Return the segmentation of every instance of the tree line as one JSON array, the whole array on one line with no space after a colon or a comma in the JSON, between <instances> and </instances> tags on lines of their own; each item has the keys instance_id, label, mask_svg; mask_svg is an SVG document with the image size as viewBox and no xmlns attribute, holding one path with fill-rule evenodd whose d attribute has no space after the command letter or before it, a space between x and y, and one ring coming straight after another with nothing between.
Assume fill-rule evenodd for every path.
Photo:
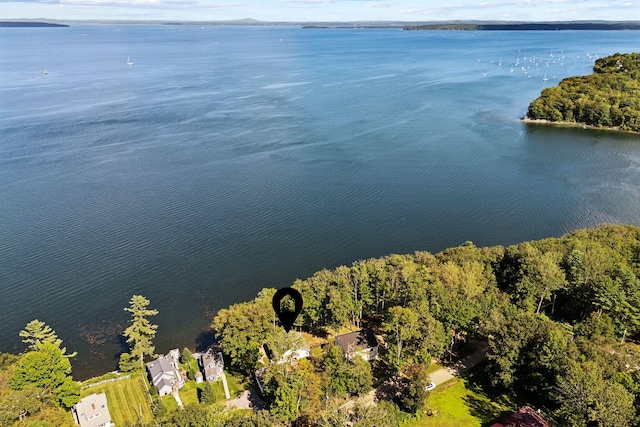
<instances>
[{"instance_id":1,"label":"tree line","mask_svg":"<svg viewBox=\"0 0 640 427\"><path fill-rule=\"evenodd\" d=\"M494 390L501 390L520 402L532 403L544 409L561 425L635 425L640 407L640 346L628 343L629 338L639 339L640 325L640 227L607 224L590 230L579 230L561 237L504 246L480 248L469 242L434 255L426 251L366 260L324 271L292 284L304 297L304 308L296 323L299 329L321 336L348 324L354 330L366 325L382 338L379 361L365 367L334 368L338 351L330 346L302 368L272 364L267 367L267 395L273 415L283 422L299 425L322 425L323 417L336 414L317 409L333 399L359 395L372 388L372 382L387 382L393 389L384 408L393 408L386 420L397 419L397 413L412 414L425 408L424 371L432 358L448 358L464 341L475 340L486 344L488 361L485 368ZM273 339L279 328L270 304L275 289L264 289L253 301L237 304L219 311L212 324L228 356L231 367L249 376L261 365L259 347L264 343L283 342L282 338Z\"/></svg>"},{"instance_id":2,"label":"tree line","mask_svg":"<svg viewBox=\"0 0 640 427\"><path fill-rule=\"evenodd\" d=\"M80 385L72 377L71 359L76 356L77 352L67 353L67 349L62 345L63 341L49 325L42 321L35 319L27 324L24 330L18 332L28 350L19 356L0 352L0 425L26 424L30 425L49 426L73 425L67 411L78 402L80 397ZM149 300L139 295L134 295L130 301L130 306L123 310L131 313L129 324L123 335L130 346L130 353L122 353L119 364L121 370L127 372L144 372L144 356L154 354L153 340L158 326L149 323L148 317L157 314L157 310L148 309Z\"/></svg>"},{"instance_id":3,"label":"tree line","mask_svg":"<svg viewBox=\"0 0 640 427\"><path fill-rule=\"evenodd\" d=\"M535 120L546 120L554 122L578 123L596 127L615 128L636 132L640 131L640 53L621 54L617 53L607 57L597 59L593 68L594 73L590 75L571 77L562 80L557 86L544 89L540 97L529 104L527 118Z\"/></svg>"},{"instance_id":4,"label":"tree line","mask_svg":"<svg viewBox=\"0 0 640 427\"><path fill-rule=\"evenodd\" d=\"M640 339L640 227L624 225L603 225L589 230L578 230L561 237L501 246L479 248L470 242L433 254L424 251L364 260L318 273L292 284L304 297L304 307L295 328L310 333L326 344L310 358L294 362L285 358L286 352L303 344L295 331L287 333L278 324L271 302L276 289L264 288L255 299L220 310L212 322L230 368L252 379L259 367L269 409L251 413L232 411L211 402L209 390L201 395L202 404L187 406L184 410L168 413L156 405L154 425L200 426L270 425L283 426L396 426L409 417L427 410L427 369L432 359L455 358L466 341L484 343L488 360L483 368L492 390L510 395L515 401L543 408L558 425L585 426L626 426L638 424L640 411L640 347L628 341ZM70 354L52 329L43 322L34 319L20 334L28 350L20 356L0 354L0 425L37 420L63 426L67 409L79 400L79 385L71 379ZM156 314L145 297L134 295L125 310L132 315L124 334L131 349L120 357L121 370L144 371L144 357L154 353L153 341L157 328L148 319ZM329 337L345 327L356 330L367 326L380 338L379 359L371 363L356 357L347 359ZM356 397L366 395L375 384L380 402L374 406L358 404ZM273 357L266 362L262 349L265 343Z\"/></svg>"}]
</instances>

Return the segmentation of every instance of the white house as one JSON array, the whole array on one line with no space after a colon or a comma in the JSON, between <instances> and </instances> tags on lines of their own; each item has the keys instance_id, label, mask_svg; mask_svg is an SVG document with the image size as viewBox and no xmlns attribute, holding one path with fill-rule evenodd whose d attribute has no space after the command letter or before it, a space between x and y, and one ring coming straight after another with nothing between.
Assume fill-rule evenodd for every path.
<instances>
[{"instance_id":1,"label":"white house","mask_svg":"<svg viewBox=\"0 0 640 427\"><path fill-rule=\"evenodd\" d=\"M177 389L181 388L185 383L179 372L179 364L178 360L180 355L179 350L175 349L166 355L161 355L154 361L147 363L147 368L149 375L152 384L157 387L160 396L169 394L173 391L174 387Z\"/></svg>"},{"instance_id":2,"label":"white house","mask_svg":"<svg viewBox=\"0 0 640 427\"><path fill-rule=\"evenodd\" d=\"M80 427L112 427L111 418L107 404L107 399L104 393L99 394L92 394L80 400L77 404L72 407L72 412L76 423L80 425Z\"/></svg>"},{"instance_id":3,"label":"white house","mask_svg":"<svg viewBox=\"0 0 640 427\"><path fill-rule=\"evenodd\" d=\"M223 372L224 364L223 355L221 349L217 348L211 347L202 355L200 360L202 368L204 372L204 378L208 381L216 381L221 376Z\"/></svg>"},{"instance_id":4,"label":"white house","mask_svg":"<svg viewBox=\"0 0 640 427\"><path fill-rule=\"evenodd\" d=\"M299 348L295 349L290 349L284 352L284 354L279 359L276 363L278 364L287 363L294 363L300 359L308 358L310 354L310 348L305 344Z\"/></svg>"},{"instance_id":5,"label":"white house","mask_svg":"<svg viewBox=\"0 0 640 427\"><path fill-rule=\"evenodd\" d=\"M377 358L378 350L378 342L373 332L369 329L361 329L363 330L341 335L335 337L335 344L342 348L346 358L349 359L356 355L361 357L365 360L370 361Z\"/></svg>"}]
</instances>

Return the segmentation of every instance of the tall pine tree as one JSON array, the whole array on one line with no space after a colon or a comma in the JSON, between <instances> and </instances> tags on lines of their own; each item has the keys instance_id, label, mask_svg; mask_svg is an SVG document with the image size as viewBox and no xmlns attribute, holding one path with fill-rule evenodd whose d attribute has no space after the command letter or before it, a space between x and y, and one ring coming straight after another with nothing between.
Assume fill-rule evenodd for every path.
<instances>
[{"instance_id":1,"label":"tall pine tree","mask_svg":"<svg viewBox=\"0 0 640 427\"><path fill-rule=\"evenodd\" d=\"M119 366L122 371L128 371L136 369L144 369L144 355L153 355L155 349L153 342L156 332L158 326L149 322L148 317L159 314L157 310L147 308L150 302L144 296L138 295L133 295L130 301L130 306L123 310L130 312L132 316L128 326L123 334L127 338L127 342L131 349L130 353L123 353L120 358Z\"/></svg>"},{"instance_id":2,"label":"tall pine tree","mask_svg":"<svg viewBox=\"0 0 640 427\"><path fill-rule=\"evenodd\" d=\"M64 357L74 357L78 352L74 352L71 354L66 354L66 347L61 347L63 341L59 338L54 330L43 322L36 319L27 324L24 330L20 331L19 335L24 343L28 345L29 350L34 351L38 351L45 344L52 344L61 349Z\"/></svg>"}]
</instances>

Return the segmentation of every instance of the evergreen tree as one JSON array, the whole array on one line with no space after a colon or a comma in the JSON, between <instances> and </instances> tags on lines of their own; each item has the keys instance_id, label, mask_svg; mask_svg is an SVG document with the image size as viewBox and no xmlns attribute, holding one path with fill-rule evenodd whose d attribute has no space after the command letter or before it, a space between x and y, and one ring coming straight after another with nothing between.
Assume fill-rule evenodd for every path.
<instances>
[{"instance_id":1,"label":"evergreen tree","mask_svg":"<svg viewBox=\"0 0 640 427\"><path fill-rule=\"evenodd\" d=\"M153 412L156 419L161 419L165 417L167 415L168 411L162 400L159 397L154 400L153 407Z\"/></svg>"},{"instance_id":2,"label":"evergreen tree","mask_svg":"<svg viewBox=\"0 0 640 427\"><path fill-rule=\"evenodd\" d=\"M158 326L149 322L148 317L158 314L158 311L154 309L148 309L149 300L140 295L133 295L130 301L130 306L123 310L130 312L132 316L129 325L123 333L131 347L131 352L121 355L120 362L120 370L127 371L138 368L144 369L144 355L153 355L155 348L152 343Z\"/></svg>"},{"instance_id":3,"label":"evergreen tree","mask_svg":"<svg viewBox=\"0 0 640 427\"><path fill-rule=\"evenodd\" d=\"M216 400L214 391L213 386L210 382L206 381L203 388L201 391L200 396L200 403L202 403L208 405L215 403Z\"/></svg>"},{"instance_id":4,"label":"evergreen tree","mask_svg":"<svg viewBox=\"0 0 640 427\"><path fill-rule=\"evenodd\" d=\"M66 355L66 347L61 347L63 340L58 338L57 334L53 331L51 327L47 325L43 322L36 319L27 324L24 330L20 331L19 335L24 343L28 345L29 350L37 351L44 344L52 344L62 349L62 354L68 357L73 357L78 353L76 352Z\"/></svg>"}]
</instances>

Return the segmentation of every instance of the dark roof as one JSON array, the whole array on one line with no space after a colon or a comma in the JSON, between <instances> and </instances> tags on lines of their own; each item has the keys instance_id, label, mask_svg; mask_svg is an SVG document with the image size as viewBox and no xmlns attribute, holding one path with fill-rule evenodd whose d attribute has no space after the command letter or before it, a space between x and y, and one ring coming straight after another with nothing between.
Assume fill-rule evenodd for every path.
<instances>
[{"instance_id":1,"label":"dark roof","mask_svg":"<svg viewBox=\"0 0 640 427\"><path fill-rule=\"evenodd\" d=\"M224 366L223 356L221 350L217 348L209 348L202 356L202 364L205 369L208 367L215 365L222 367Z\"/></svg>"},{"instance_id":2,"label":"dark roof","mask_svg":"<svg viewBox=\"0 0 640 427\"><path fill-rule=\"evenodd\" d=\"M378 346L378 342L372 330L368 329L361 329L363 330L341 335L335 337L335 343L341 347L345 353L349 353L355 350L355 348L366 349L373 348Z\"/></svg>"},{"instance_id":3,"label":"dark roof","mask_svg":"<svg viewBox=\"0 0 640 427\"><path fill-rule=\"evenodd\" d=\"M510 416L502 422L493 424L491 427L549 427L549 424L544 417L529 406L524 406Z\"/></svg>"}]
</instances>

